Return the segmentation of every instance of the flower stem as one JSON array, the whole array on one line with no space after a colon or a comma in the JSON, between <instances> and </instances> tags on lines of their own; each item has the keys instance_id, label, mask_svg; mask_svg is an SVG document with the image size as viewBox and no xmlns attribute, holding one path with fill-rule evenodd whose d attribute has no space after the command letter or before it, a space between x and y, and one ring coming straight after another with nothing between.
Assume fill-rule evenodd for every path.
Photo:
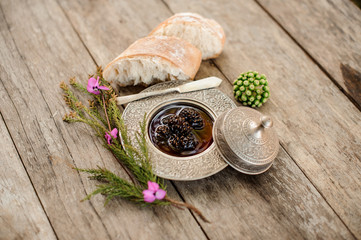
<instances>
[{"instance_id":1,"label":"flower stem","mask_svg":"<svg viewBox=\"0 0 361 240\"><path fill-rule=\"evenodd\" d=\"M211 222L203 215L201 211L194 206L185 202L181 202L167 197L166 195L164 199L164 200L169 202L176 207L181 207L179 206L185 207L191 210L197 214L204 222L209 223Z\"/></svg>"},{"instance_id":2,"label":"flower stem","mask_svg":"<svg viewBox=\"0 0 361 240\"><path fill-rule=\"evenodd\" d=\"M101 92L102 97L104 110L108 125L109 129L110 132L111 130L111 128L107 112L105 102L104 94L102 93Z\"/></svg>"},{"instance_id":3,"label":"flower stem","mask_svg":"<svg viewBox=\"0 0 361 240\"><path fill-rule=\"evenodd\" d=\"M126 172L127 174L130 178L134 185L139 186L140 186L139 182L137 180L134 176L129 170L115 155L112 151L111 151L113 155L118 161L122 167ZM101 93L103 102L103 106L105 114L109 129L110 132L111 130L110 122L109 120L106 108L104 95L105 94Z\"/></svg>"},{"instance_id":4,"label":"flower stem","mask_svg":"<svg viewBox=\"0 0 361 240\"><path fill-rule=\"evenodd\" d=\"M135 177L133 173L123 164L121 160L117 158L115 154L114 154L112 150L111 152L112 154L121 166L125 171L135 186L140 187L141 187L140 183L139 182Z\"/></svg>"}]
</instances>

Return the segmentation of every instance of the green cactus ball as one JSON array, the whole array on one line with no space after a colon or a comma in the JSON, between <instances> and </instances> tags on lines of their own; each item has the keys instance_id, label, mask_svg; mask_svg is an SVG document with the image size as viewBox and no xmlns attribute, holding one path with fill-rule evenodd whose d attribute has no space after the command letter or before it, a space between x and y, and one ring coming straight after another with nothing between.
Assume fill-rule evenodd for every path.
<instances>
[{"instance_id":1,"label":"green cactus ball","mask_svg":"<svg viewBox=\"0 0 361 240\"><path fill-rule=\"evenodd\" d=\"M240 74L238 78L234 81L234 85L233 89L234 93L234 97L245 106L249 106L254 108L256 107L260 107L267 101L270 96L269 88L268 83L266 76L255 71L249 71Z\"/></svg>"}]
</instances>

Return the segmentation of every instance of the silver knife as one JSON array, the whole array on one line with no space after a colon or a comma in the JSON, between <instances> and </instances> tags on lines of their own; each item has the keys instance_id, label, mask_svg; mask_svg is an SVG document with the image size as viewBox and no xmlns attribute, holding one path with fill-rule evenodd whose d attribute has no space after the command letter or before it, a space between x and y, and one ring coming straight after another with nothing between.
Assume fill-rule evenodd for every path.
<instances>
[{"instance_id":1,"label":"silver knife","mask_svg":"<svg viewBox=\"0 0 361 240\"><path fill-rule=\"evenodd\" d=\"M200 90L217 87L221 84L222 80L222 79L215 77L209 77L203 79L194 81L181 85L177 87L161 90L157 91L140 93L126 96L118 97L117 98L117 104L119 105L123 104L148 97L175 92L183 93L195 91Z\"/></svg>"}]
</instances>

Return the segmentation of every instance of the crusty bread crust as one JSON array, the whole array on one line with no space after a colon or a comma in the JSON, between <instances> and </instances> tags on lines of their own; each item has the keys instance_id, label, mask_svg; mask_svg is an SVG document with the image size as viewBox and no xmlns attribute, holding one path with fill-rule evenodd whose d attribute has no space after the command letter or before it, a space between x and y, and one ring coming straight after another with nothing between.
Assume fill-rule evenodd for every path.
<instances>
[{"instance_id":1,"label":"crusty bread crust","mask_svg":"<svg viewBox=\"0 0 361 240\"><path fill-rule=\"evenodd\" d=\"M110 81L115 79L108 79L111 70L113 65L119 63L123 59L127 58L142 57L159 57L163 61L169 62L173 66L181 70L185 75L189 76L189 79L194 79L195 76L200 66L202 59L200 50L188 42L182 39L176 37L158 36L150 36L138 40L131 45L122 53L105 67L103 73L104 78ZM120 85L123 83L119 83Z\"/></svg>"},{"instance_id":2,"label":"crusty bread crust","mask_svg":"<svg viewBox=\"0 0 361 240\"><path fill-rule=\"evenodd\" d=\"M181 24L188 25L186 24L193 25L191 24L199 25L208 30L213 35L221 41L222 47L222 51L226 39L224 31L222 27L214 20L205 18L198 14L192 13L178 13L167 19L158 25L148 36L157 35L157 32L159 32L166 28L168 26L174 24ZM214 58L220 55L221 51L220 51L207 58L208 59Z\"/></svg>"}]
</instances>

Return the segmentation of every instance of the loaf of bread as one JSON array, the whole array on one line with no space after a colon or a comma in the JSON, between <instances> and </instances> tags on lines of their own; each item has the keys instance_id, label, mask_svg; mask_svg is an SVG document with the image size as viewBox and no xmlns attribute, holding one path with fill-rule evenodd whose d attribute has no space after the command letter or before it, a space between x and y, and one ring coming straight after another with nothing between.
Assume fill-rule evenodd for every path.
<instances>
[{"instance_id":1,"label":"loaf of bread","mask_svg":"<svg viewBox=\"0 0 361 240\"><path fill-rule=\"evenodd\" d=\"M188 80L193 79L199 68L202 59L200 50L185 40L176 37L160 36L150 36L138 40L131 45L122 53L105 67L103 72L103 76L106 80L116 82L121 86L138 85L142 85L146 86L158 82L169 80Z\"/></svg>"},{"instance_id":2,"label":"loaf of bread","mask_svg":"<svg viewBox=\"0 0 361 240\"><path fill-rule=\"evenodd\" d=\"M201 50L203 60L218 57L222 51L225 41L225 34L221 26L214 20L205 18L197 14L191 13L178 13L164 21L149 34L151 36L173 36L181 38L189 42Z\"/></svg>"}]
</instances>

